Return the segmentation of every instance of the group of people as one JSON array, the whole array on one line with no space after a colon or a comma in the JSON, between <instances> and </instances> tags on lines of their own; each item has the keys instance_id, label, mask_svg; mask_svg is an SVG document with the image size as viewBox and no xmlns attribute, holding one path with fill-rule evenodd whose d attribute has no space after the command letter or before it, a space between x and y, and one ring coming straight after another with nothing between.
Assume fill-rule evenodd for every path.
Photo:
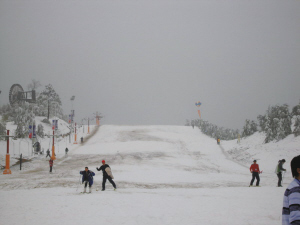
<instances>
[{"instance_id":1,"label":"group of people","mask_svg":"<svg viewBox=\"0 0 300 225\"><path fill-rule=\"evenodd\" d=\"M250 171L252 174L252 179L249 187L253 186L254 181L256 178L256 186L259 186L260 179L259 174L263 172L259 170L259 165L258 165L256 160L254 160L252 165L250 167ZM286 162L285 159L281 159L283 160L279 160L275 170L275 174L276 173L278 178L278 182L277 187L282 187L282 183L281 185L282 179L282 172L287 170L283 168L283 164Z\"/></svg>"},{"instance_id":2,"label":"group of people","mask_svg":"<svg viewBox=\"0 0 300 225\"><path fill-rule=\"evenodd\" d=\"M109 181L113 186L115 191L117 188L115 183L112 179L114 178L111 172L110 166L107 164L106 164L105 160L102 160L102 164L99 169L98 167L96 168L98 171L102 171L103 175L102 187L102 191L105 191L105 188L106 180L110 180ZM92 191L93 180L93 176L95 176L95 173L92 171L87 168L86 166L84 171L80 171L80 173L82 176L82 182L84 185L84 189L83 193L86 193L87 185L89 186L89 193L93 192Z\"/></svg>"},{"instance_id":3,"label":"group of people","mask_svg":"<svg viewBox=\"0 0 300 225\"><path fill-rule=\"evenodd\" d=\"M292 176L294 179L289 185L284 194L283 202L282 215L282 225L300 225L300 154L292 159L290 164L291 168ZM252 173L252 179L249 186L252 186L255 179L256 179L256 186L259 186L260 179L259 176L260 171L259 166L256 162L256 160L254 160L250 168L250 172ZM287 170L283 168L283 164L287 161L284 159L279 160L275 172L278 178L278 187L282 187L282 172Z\"/></svg>"}]
</instances>

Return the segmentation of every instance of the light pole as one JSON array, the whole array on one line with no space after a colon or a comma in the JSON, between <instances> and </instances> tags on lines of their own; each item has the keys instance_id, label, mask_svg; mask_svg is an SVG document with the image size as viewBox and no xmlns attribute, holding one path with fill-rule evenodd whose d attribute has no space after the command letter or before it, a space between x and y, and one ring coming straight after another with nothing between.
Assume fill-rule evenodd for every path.
<instances>
[{"instance_id":1,"label":"light pole","mask_svg":"<svg viewBox=\"0 0 300 225\"><path fill-rule=\"evenodd\" d=\"M75 112L74 114L73 105L73 101L75 100L75 96L74 95L70 98L71 102L71 122L70 120L71 124L70 136L72 133L73 128L72 130L73 127L73 119ZM71 140L70 138L70 142L71 144Z\"/></svg>"}]
</instances>

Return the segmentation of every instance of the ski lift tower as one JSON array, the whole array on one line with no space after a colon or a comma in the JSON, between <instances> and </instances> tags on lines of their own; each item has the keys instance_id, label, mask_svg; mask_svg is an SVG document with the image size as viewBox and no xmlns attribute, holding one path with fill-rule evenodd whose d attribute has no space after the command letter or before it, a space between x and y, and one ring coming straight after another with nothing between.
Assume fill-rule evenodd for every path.
<instances>
[{"instance_id":1,"label":"ski lift tower","mask_svg":"<svg viewBox=\"0 0 300 225\"><path fill-rule=\"evenodd\" d=\"M104 118L97 113L99 112L96 112L96 117L95 115L96 121L96 125L99 126L100 126L100 119L102 118Z\"/></svg>"}]
</instances>

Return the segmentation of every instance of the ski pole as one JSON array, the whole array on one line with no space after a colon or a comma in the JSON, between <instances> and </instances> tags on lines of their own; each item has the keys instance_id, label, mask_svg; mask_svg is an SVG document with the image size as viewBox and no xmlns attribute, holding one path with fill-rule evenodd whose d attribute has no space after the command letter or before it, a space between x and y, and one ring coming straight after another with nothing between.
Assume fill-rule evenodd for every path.
<instances>
[{"instance_id":1,"label":"ski pole","mask_svg":"<svg viewBox=\"0 0 300 225\"><path fill-rule=\"evenodd\" d=\"M282 179L282 184L283 182L283 181L286 171L284 171Z\"/></svg>"},{"instance_id":2,"label":"ski pole","mask_svg":"<svg viewBox=\"0 0 300 225\"><path fill-rule=\"evenodd\" d=\"M80 179L81 181L81 174L79 178L79 183L77 187L76 192L77 192L79 187L81 183Z\"/></svg>"}]
</instances>

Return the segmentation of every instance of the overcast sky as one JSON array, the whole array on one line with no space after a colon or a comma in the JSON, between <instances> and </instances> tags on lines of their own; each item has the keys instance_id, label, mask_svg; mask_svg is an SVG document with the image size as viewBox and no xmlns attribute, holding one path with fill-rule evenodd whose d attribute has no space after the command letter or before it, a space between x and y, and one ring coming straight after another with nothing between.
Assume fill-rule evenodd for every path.
<instances>
[{"instance_id":1,"label":"overcast sky","mask_svg":"<svg viewBox=\"0 0 300 225\"><path fill-rule=\"evenodd\" d=\"M37 90L42 91L45 85L51 83L62 100L65 114L69 114L71 107L70 97L75 94L74 107L76 114L75 120L79 121L97 111L103 114L103 124L154 125L184 125L186 119L198 119L196 101L201 101L202 119L227 128L242 128L246 119L255 119L260 114L264 114L269 105L283 104L287 103L291 107L299 103L300 93L300 0L262 0L187 1L166 1L162 0L140 1L113 0L105 1L64 1L0 0L0 91L0 105L8 103L9 88L16 83L21 84L25 90L32 79L39 80L43 86Z\"/></svg>"}]
</instances>

